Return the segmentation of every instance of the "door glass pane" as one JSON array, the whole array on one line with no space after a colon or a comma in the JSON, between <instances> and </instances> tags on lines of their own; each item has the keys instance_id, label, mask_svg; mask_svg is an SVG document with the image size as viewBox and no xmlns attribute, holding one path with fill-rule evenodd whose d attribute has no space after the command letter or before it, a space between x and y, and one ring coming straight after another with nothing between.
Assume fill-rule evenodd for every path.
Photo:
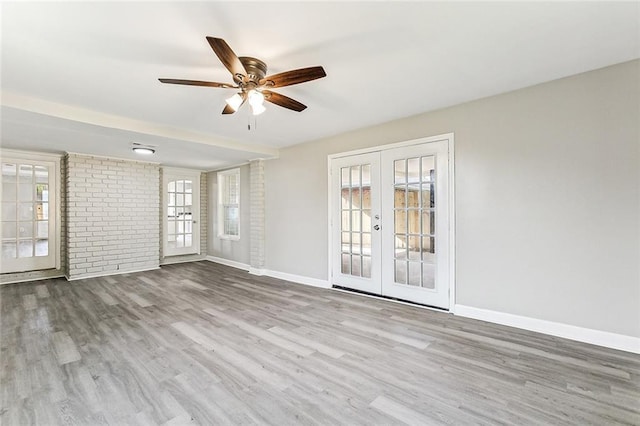
<instances>
[{"instance_id":1,"label":"door glass pane","mask_svg":"<svg viewBox=\"0 0 640 426\"><path fill-rule=\"evenodd\" d=\"M362 242L361 240L362 246L362 253L367 255L371 255L371 233L363 233L361 234Z\"/></svg>"},{"instance_id":2,"label":"door glass pane","mask_svg":"<svg viewBox=\"0 0 640 426\"><path fill-rule=\"evenodd\" d=\"M394 183L398 184L402 183L406 183L406 164L405 160L398 160L394 161Z\"/></svg>"},{"instance_id":3,"label":"door glass pane","mask_svg":"<svg viewBox=\"0 0 640 426\"><path fill-rule=\"evenodd\" d=\"M356 255L352 255L352 270L351 275L356 276L361 276L361 256Z\"/></svg>"},{"instance_id":4,"label":"door glass pane","mask_svg":"<svg viewBox=\"0 0 640 426\"><path fill-rule=\"evenodd\" d=\"M395 258L402 260L407 259L407 239L406 235L401 234L399 235L395 235Z\"/></svg>"},{"instance_id":5,"label":"door glass pane","mask_svg":"<svg viewBox=\"0 0 640 426\"><path fill-rule=\"evenodd\" d=\"M33 213L33 204L31 203L20 203L18 207L18 220L32 220L34 216Z\"/></svg>"},{"instance_id":6,"label":"door glass pane","mask_svg":"<svg viewBox=\"0 0 640 426\"><path fill-rule=\"evenodd\" d=\"M359 233L353 233L351 237L351 252L356 254L360 254L361 252L361 234Z\"/></svg>"},{"instance_id":7,"label":"door glass pane","mask_svg":"<svg viewBox=\"0 0 640 426\"><path fill-rule=\"evenodd\" d=\"M361 227L363 232L371 232L371 211L369 210L362 210L362 222Z\"/></svg>"},{"instance_id":8,"label":"door glass pane","mask_svg":"<svg viewBox=\"0 0 640 426\"><path fill-rule=\"evenodd\" d=\"M395 233L402 234L406 234L407 232L407 227L406 220L407 212L404 210L397 210L394 212L395 216Z\"/></svg>"},{"instance_id":9,"label":"door glass pane","mask_svg":"<svg viewBox=\"0 0 640 426\"><path fill-rule=\"evenodd\" d=\"M16 208L17 204L14 202L3 202L2 205L1 215L1 219L7 221L15 221L16 219ZM3 196L4 198L4 194L3 192Z\"/></svg>"},{"instance_id":10,"label":"door glass pane","mask_svg":"<svg viewBox=\"0 0 640 426\"><path fill-rule=\"evenodd\" d=\"M407 220L409 233L414 234L420 234L421 231L420 226L420 210L407 210Z\"/></svg>"},{"instance_id":11,"label":"door glass pane","mask_svg":"<svg viewBox=\"0 0 640 426\"><path fill-rule=\"evenodd\" d=\"M351 230L350 223L350 217L351 213L347 210L348 211L343 211L342 214L341 227L342 231L349 231Z\"/></svg>"},{"instance_id":12,"label":"door glass pane","mask_svg":"<svg viewBox=\"0 0 640 426\"><path fill-rule=\"evenodd\" d=\"M35 182L41 184L48 184L49 179L49 175L47 167L41 166L35 166L34 170L35 172Z\"/></svg>"},{"instance_id":13,"label":"door glass pane","mask_svg":"<svg viewBox=\"0 0 640 426\"><path fill-rule=\"evenodd\" d=\"M32 184L30 183L19 183L18 186L18 200L21 201L29 201L33 200L33 196L34 188Z\"/></svg>"},{"instance_id":14,"label":"door glass pane","mask_svg":"<svg viewBox=\"0 0 640 426\"><path fill-rule=\"evenodd\" d=\"M360 231L361 229L361 223L360 218L361 214L361 210L356 210L352 211L352 220L351 225L352 227L352 231Z\"/></svg>"},{"instance_id":15,"label":"door glass pane","mask_svg":"<svg viewBox=\"0 0 640 426\"><path fill-rule=\"evenodd\" d=\"M350 199L351 201L350 193L350 189L348 188L342 188L341 191L341 197L342 209L349 209L350 207Z\"/></svg>"},{"instance_id":16,"label":"door glass pane","mask_svg":"<svg viewBox=\"0 0 640 426\"><path fill-rule=\"evenodd\" d=\"M359 188L352 188L351 193L352 197L351 208L353 209L357 209L362 207L362 204L360 198L361 194Z\"/></svg>"},{"instance_id":17,"label":"door glass pane","mask_svg":"<svg viewBox=\"0 0 640 426\"><path fill-rule=\"evenodd\" d=\"M367 275L363 275L363 262L362 255L366 249L366 253L370 255L371 249L371 195L370 191L371 177L371 164L363 164L340 168L341 200L341 273L356 276L370 277L370 258Z\"/></svg>"},{"instance_id":18,"label":"door glass pane","mask_svg":"<svg viewBox=\"0 0 640 426\"><path fill-rule=\"evenodd\" d=\"M350 168L346 167L342 167L344 168L341 168L341 185L344 189L344 187L349 187L350 185Z\"/></svg>"},{"instance_id":19,"label":"door glass pane","mask_svg":"<svg viewBox=\"0 0 640 426\"><path fill-rule=\"evenodd\" d=\"M3 240L10 239L16 239L17 237L17 226L15 222L2 222L2 238Z\"/></svg>"},{"instance_id":20,"label":"door glass pane","mask_svg":"<svg viewBox=\"0 0 640 426\"><path fill-rule=\"evenodd\" d=\"M341 273L346 274L348 274L347 275L351 273L351 262L350 255L348 254L342 254L341 257Z\"/></svg>"},{"instance_id":21,"label":"door glass pane","mask_svg":"<svg viewBox=\"0 0 640 426\"><path fill-rule=\"evenodd\" d=\"M435 156L426 156L422 158L422 182L431 182L435 180Z\"/></svg>"},{"instance_id":22,"label":"door glass pane","mask_svg":"<svg viewBox=\"0 0 640 426\"><path fill-rule=\"evenodd\" d=\"M422 284L421 284L423 288L434 289L435 287L435 264L423 263L422 278Z\"/></svg>"},{"instance_id":23,"label":"door glass pane","mask_svg":"<svg viewBox=\"0 0 640 426\"><path fill-rule=\"evenodd\" d=\"M367 278L371 278L371 257L367 256L363 256L362 259L362 277Z\"/></svg>"},{"instance_id":24,"label":"door glass pane","mask_svg":"<svg viewBox=\"0 0 640 426\"><path fill-rule=\"evenodd\" d=\"M394 208L403 208L407 206L406 195L406 187L401 185L395 187L394 196Z\"/></svg>"},{"instance_id":25,"label":"door glass pane","mask_svg":"<svg viewBox=\"0 0 640 426\"><path fill-rule=\"evenodd\" d=\"M428 288L433 288L435 272L435 188L434 184L435 170L435 156L425 156L394 161L395 180L396 184L394 197L395 263L395 282ZM397 184L403 182L406 177L407 186Z\"/></svg>"},{"instance_id":26,"label":"door glass pane","mask_svg":"<svg viewBox=\"0 0 640 426\"><path fill-rule=\"evenodd\" d=\"M34 166L30 165L21 164L19 167L18 179L19 183L30 184L34 183L33 182L33 167Z\"/></svg>"},{"instance_id":27,"label":"door glass pane","mask_svg":"<svg viewBox=\"0 0 640 426\"><path fill-rule=\"evenodd\" d=\"M35 256L39 257L44 256L48 256L48 244L49 240L47 239L37 239L35 243Z\"/></svg>"},{"instance_id":28,"label":"door glass pane","mask_svg":"<svg viewBox=\"0 0 640 426\"><path fill-rule=\"evenodd\" d=\"M407 280L407 263L406 261L394 260L395 265L394 282L402 284L406 284Z\"/></svg>"},{"instance_id":29,"label":"door glass pane","mask_svg":"<svg viewBox=\"0 0 640 426\"><path fill-rule=\"evenodd\" d=\"M3 200L15 200L17 197L17 189L15 181L13 182L8 182L6 178L3 176L2 190Z\"/></svg>"},{"instance_id":30,"label":"door glass pane","mask_svg":"<svg viewBox=\"0 0 640 426\"><path fill-rule=\"evenodd\" d=\"M176 192L184 192L184 181L180 180L176 181Z\"/></svg>"},{"instance_id":31,"label":"door glass pane","mask_svg":"<svg viewBox=\"0 0 640 426\"><path fill-rule=\"evenodd\" d=\"M6 242L2 242L2 259L15 259L17 256L16 242L14 241L4 241Z\"/></svg>"},{"instance_id":32,"label":"door glass pane","mask_svg":"<svg viewBox=\"0 0 640 426\"><path fill-rule=\"evenodd\" d=\"M18 257L21 258L33 257L33 240L24 240L18 242Z\"/></svg>"},{"instance_id":33,"label":"door glass pane","mask_svg":"<svg viewBox=\"0 0 640 426\"><path fill-rule=\"evenodd\" d=\"M36 223L36 238L41 239L47 239L48 237L48 228L49 222L47 221L39 221L37 222Z\"/></svg>"},{"instance_id":34,"label":"door glass pane","mask_svg":"<svg viewBox=\"0 0 640 426\"><path fill-rule=\"evenodd\" d=\"M407 179L408 183L413 183L420 182L420 158L411 158L407 160Z\"/></svg>"},{"instance_id":35,"label":"door glass pane","mask_svg":"<svg viewBox=\"0 0 640 426\"><path fill-rule=\"evenodd\" d=\"M421 286L421 262L409 262L408 267L409 265L408 278L408 284L414 286Z\"/></svg>"},{"instance_id":36,"label":"door glass pane","mask_svg":"<svg viewBox=\"0 0 640 426\"><path fill-rule=\"evenodd\" d=\"M356 166L351 166L351 187L359 187L360 185L360 166L358 165L354 165Z\"/></svg>"},{"instance_id":37,"label":"door glass pane","mask_svg":"<svg viewBox=\"0 0 640 426\"><path fill-rule=\"evenodd\" d=\"M32 222L20 222L18 226L18 237L21 238L33 238L33 233L34 223Z\"/></svg>"},{"instance_id":38,"label":"door glass pane","mask_svg":"<svg viewBox=\"0 0 640 426\"><path fill-rule=\"evenodd\" d=\"M416 184L408 185L407 190L407 195L406 206L410 208L420 208L420 202L419 198L420 194L420 185Z\"/></svg>"}]
</instances>

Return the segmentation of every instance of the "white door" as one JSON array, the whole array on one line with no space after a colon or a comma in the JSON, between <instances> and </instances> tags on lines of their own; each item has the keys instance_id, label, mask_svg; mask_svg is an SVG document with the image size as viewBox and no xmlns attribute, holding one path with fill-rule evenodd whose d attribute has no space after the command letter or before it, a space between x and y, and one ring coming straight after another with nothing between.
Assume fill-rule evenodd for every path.
<instances>
[{"instance_id":1,"label":"white door","mask_svg":"<svg viewBox=\"0 0 640 426\"><path fill-rule=\"evenodd\" d=\"M331 242L332 252L332 284L338 286L442 308L449 309L449 203L448 139L387 149L369 153L331 159L332 200Z\"/></svg>"},{"instance_id":2,"label":"white door","mask_svg":"<svg viewBox=\"0 0 640 426\"><path fill-rule=\"evenodd\" d=\"M163 222L164 232L163 252L165 256L200 254L200 172L188 170L171 169L165 168L163 172L164 204L164 218Z\"/></svg>"},{"instance_id":3,"label":"white door","mask_svg":"<svg viewBox=\"0 0 640 426\"><path fill-rule=\"evenodd\" d=\"M382 193L383 216L385 220L383 229L383 256L382 291L383 295L447 309L449 308L449 230L448 149L447 141L438 141L420 145L391 149L382 152L382 179L384 187Z\"/></svg>"},{"instance_id":4,"label":"white door","mask_svg":"<svg viewBox=\"0 0 640 426\"><path fill-rule=\"evenodd\" d=\"M333 284L366 292L380 294L381 290L380 225L380 178L379 153L373 153L340 158L332 160L332 204L333 208L332 227L332 270Z\"/></svg>"},{"instance_id":5,"label":"white door","mask_svg":"<svg viewBox=\"0 0 640 426\"><path fill-rule=\"evenodd\" d=\"M1 227L1 250L0 273L59 268L57 228L56 222L57 214L57 198L58 190L56 185L59 174L59 159L48 161L35 160L36 155L25 155L25 157L13 158L6 156L2 158L0 179L1 185L0 195L1 209L0 217Z\"/></svg>"}]
</instances>

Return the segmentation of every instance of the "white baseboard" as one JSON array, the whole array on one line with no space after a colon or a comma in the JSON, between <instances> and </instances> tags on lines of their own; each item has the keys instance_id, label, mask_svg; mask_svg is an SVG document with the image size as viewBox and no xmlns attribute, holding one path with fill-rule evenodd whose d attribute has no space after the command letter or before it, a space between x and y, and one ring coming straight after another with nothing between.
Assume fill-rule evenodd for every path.
<instances>
[{"instance_id":1,"label":"white baseboard","mask_svg":"<svg viewBox=\"0 0 640 426\"><path fill-rule=\"evenodd\" d=\"M120 270L104 272L95 273L91 274L85 274L73 277L70 277L65 274L65 278L69 281L83 280L84 279L101 277L126 274L142 272L161 269L159 265L155 267L145 268L140 269Z\"/></svg>"},{"instance_id":2,"label":"white baseboard","mask_svg":"<svg viewBox=\"0 0 640 426\"><path fill-rule=\"evenodd\" d=\"M331 286L327 280L318 279L299 275L286 273L277 271L267 270L263 270L263 275L296 283L315 287L324 288L331 288Z\"/></svg>"},{"instance_id":3,"label":"white baseboard","mask_svg":"<svg viewBox=\"0 0 640 426\"><path fill-rule=\"evenodd\" d=\"M19 278L12 280L4 281L0 282L0 285L20 283L31 282L51 279L62 278L66 278L66 276L62 273L56 275L37 277Z\"/></svg>"},{"instance_id":4,"label":"white baseboard","mask_svg":"<svg viewBox=\"0 0 640 426\"><path fill-rule=\"evenodd\" d=\"M213 256L207 256L206 260L213 262L218 263L247 271L251 274L259 276L267 276L288 281L295 283L300 284L323 288L329 288L331 287L328 281L326 280L317 279L303 276L265 269L254 268L249 265L242 263L233 261L226 259Z\"/></svg>"},{"instance_id":5,"label":"white baseboard","mask_svg":"<svg viewBox=\"0 0 640 426\"><path fill-rule=\"evenodd\" d=\"M193 257L187 258L182 257L182 255L180 255L175 258L171 257L171 256L163 258L160 266L176 264L194 262L205 260L205 256L199 255L193 255Z\"/></svg>"},{"instance_id":6,"label":"white baseboard","mask_svg":"<svg viewBox=\"0 0 640 426\"><path fill-rule=\"evenodd\" d=\"M605 347L640 354L640 338L565 324L484 309L456 304L454 311L456 315L523 329Z\"/></svg>"},{"instance_id":7,"label":"white baseboard","mask_svg":"<svg viewBox=\"0 0 640 426\"><path fill-rule=\"evenodd\" d=\"M221 264L239 269L243 270L248 271L251 269L250 265L243 263L234 261L227 259L209 255L205 257L205 260Z\"/></svg>"}]
</instances>

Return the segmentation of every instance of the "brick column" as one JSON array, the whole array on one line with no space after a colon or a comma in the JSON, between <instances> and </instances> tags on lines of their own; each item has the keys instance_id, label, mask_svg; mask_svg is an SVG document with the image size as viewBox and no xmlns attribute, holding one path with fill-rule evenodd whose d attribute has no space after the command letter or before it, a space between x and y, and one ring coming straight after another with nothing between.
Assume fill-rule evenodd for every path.
<instances>
[{"instance_id":1,"label":"brick column","mask_svg":"<svg viewBox=\"0 0 640 426\"><path fill-rule=\"evenodd\" d=\"M259 159L250 161L250 268L250 273L258 275L262 275L265 265L265 195L264 172L264 160Z\"/></svg>"}]
</instances>

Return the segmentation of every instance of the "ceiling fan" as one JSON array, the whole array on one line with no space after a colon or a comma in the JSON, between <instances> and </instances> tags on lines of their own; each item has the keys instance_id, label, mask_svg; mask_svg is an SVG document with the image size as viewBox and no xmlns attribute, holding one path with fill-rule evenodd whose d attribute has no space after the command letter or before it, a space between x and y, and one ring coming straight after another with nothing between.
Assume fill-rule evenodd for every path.
<instances>
[{"instance_id":1,"label":"ceiling fan","mask_svg":"<svg viewBox=\"0 0 640 426\"><path fill-rule=\"evenodd\" d=\"M262 102L267 101L282 107L299 112L307 109L305 105L287 96L274 92L270 89L293 85L321 78L327 76L322 66L311 67L293 70L266 76L267 66L263 61L252 57L238 57L222 38L205 37L222 64L232 73L234 84L193 80L187 80L160 78L159 81L163 83L211 87L230 89L241 89L235 94L226 100L226 105L221 114L233 114L247 101L250 105L254 115L260 114L266 110Z\"/></svg>"}]
</instances>

